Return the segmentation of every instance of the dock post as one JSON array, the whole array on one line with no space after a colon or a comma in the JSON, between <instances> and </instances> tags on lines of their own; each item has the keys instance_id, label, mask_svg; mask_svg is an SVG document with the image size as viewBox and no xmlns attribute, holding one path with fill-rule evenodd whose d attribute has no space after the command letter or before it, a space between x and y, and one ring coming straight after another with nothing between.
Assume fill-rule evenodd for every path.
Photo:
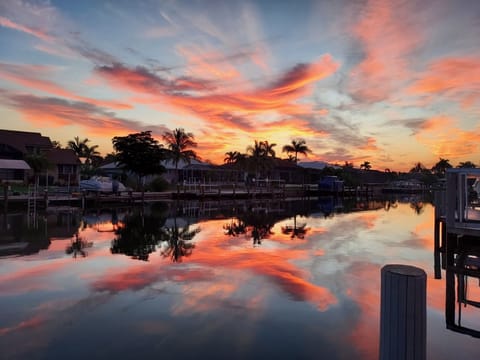
<instances>
[{"instance_id":1,"label":"dock post","mask_svg":"<svg viewBox=\"0 0 480 360\"><path fill-rule=\"evenodd\" d=\"M441 223L440 219L436 218L435 217L434 224L434 275L435 279L441 279L441 272L440 247L441 249L440 241L441 227Z\"/></svg>"},{"instance_id":2,"label":"dock post","mask_svg":"<svg viewBox=\"0 0 480 360\"><path fill-rule=\"evenodd\" d=\"M381 271L381 306L380 329L380 360L397 360L403 359L415 360L426 360L426 273L422 269L412 266L397 264L390 264L383 267Z\"/></svg>"},{"instance_id":3,"label":"dock post","mask_svg":"<svg viewBox=\"0 0 480 360\"><path fill-rule=\"evenodd\" d=\"M6 183L3 184L4 196L4 212L5 214L8 213L8 184Z\"/></svg>"}]
</instances>

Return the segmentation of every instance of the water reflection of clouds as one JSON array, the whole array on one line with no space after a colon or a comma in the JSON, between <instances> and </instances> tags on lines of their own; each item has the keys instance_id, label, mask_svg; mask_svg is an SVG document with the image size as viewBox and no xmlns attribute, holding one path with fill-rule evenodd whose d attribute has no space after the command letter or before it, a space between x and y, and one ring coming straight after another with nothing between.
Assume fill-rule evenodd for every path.
<instances>
[{"instance_id":1,"label":"water reflection of clouds","mask_svg":"<svg viewBox=\"0 0 480 360\"><path fill-rule=\"evenodd\" d=\"M298 223L308 222L308 230L302 240L282 231L282 227L293 224L293 217L277 221L271 229L273 235L258 247L253 247L250 236L225 236L223 225L229 220L206 220L194 225L202 229L193 240L197 245L191 256L179 264L163 258L158 250L150 255L148 262L133 260L123 255L111 255L110 248L113 234L90 227L80 229L79 235L94 243L86 258L75 260L64 253L68 240L54 239L48 251L31 256L29 260L1 267L10 270L0 276L0 294L5 295L25 295L29 291L38 292L40 297L57 293L61 300L40 302L32 311L19 310L15 321L0 328L0 335L10 336L18 332L31 335L42 330L42 342L59 335L68 323L87 313L102 318L102 307L109 307L108 313L142 311L142 318L128 324L141 333L153 335L180 334L185 329L189 329L199 345L229 329L234 333L239 351L245 351L257 341L255 329L281 309L283 317L296 316L298 331L309 331L337 352L365 359L377 358L380 297L380 269L385 263L407 262L429 270L433 248L432 206L424 206L421 216L412 216L412 210L407 203L387 212L382 210L336 215L332 217L296 217ZM427 297L429 313L442 320L445 303L445 283L429 276ZM202 322L196 330L184 324L192 318ZM302 302L311 304L312 313L302 307ZM335 350L343 347L346 342L355 350ZM63 250L63 258L51 258L50 252L59 255ZM318 329L310 321L318 315ZM40 341L35 345L33 339L31 347L42 347ZM290 316L291 309L303 309ZM436 342L429 336L429 342Z\"/></svg>"}]
</instances>

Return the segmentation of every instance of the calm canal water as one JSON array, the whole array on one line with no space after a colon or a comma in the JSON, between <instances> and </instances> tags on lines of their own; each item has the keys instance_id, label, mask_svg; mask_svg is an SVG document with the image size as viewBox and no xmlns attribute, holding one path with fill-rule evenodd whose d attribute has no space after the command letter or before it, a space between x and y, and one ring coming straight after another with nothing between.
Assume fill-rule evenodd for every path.
<instances>
[{"instance_id":1,"label":"calm canal water","mask_svg":"<svg viewBox=\"0 0 480 360\"><path fill-rule=\"evenodd\" d=\"M227 203L211 202L159 203L143 208L88 211L84 214L61 209L29 219L25 215L12 213L1 218L0 256L0 359L7 359L275 359L377 359L379 347L380 271L385 264L398 263L421 267L427 272L427 358L432 359L478 359L480 355L480 339L445 329L445 273L442 269L442 279L434 279L433 226L433 205L414 198L406 198L395 201L352 201L344 203L327 198L291 202L267 201ZM462 310L462 323L480 331L480 309L467 305ZM477 280L469 282L468 297L480 299L480 285Z\"/></svg>"}]
</instances>

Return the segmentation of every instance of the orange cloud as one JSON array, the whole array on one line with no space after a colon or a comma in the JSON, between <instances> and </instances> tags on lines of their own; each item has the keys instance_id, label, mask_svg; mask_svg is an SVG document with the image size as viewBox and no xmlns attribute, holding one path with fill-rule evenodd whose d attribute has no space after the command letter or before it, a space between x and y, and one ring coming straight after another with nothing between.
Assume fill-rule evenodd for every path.
<instances>
[{"instance_id":1,"label":"orange cloud","mask_svg":"<svg viewBox=\"0 0 480 360\"><path fill-rule=\"evenodd\" d=\"M267 87L248 92L206 95L201 94L195 95L186 95L176 86L175 82L154 74L142 67L131 69L119 64L112 66L97 67L97 73L104 77L112 84L140 94L154 95L152 101L156 97L183 109L187 109L191 112L202 117L206 121L223 117L227 114L234 117L237 113L244 115L261 112L274 111L292 113L303 107L292 102L307 93L307 86L312 83L332 74L339 66L329 55L325 55L315 63L298 65L283 76L275 83ZM200 88L198 86L194 89L189 89L196 91Z\"/></svg>"},{"instance_id":2,"label":"orange cloud","mask_svg":"<svg viewBox=\"0 0 480 360\"><path fill-rule=\"evenodd\" d=\"M340 66L328 55L324 55L314 63L297 65L269 85L251 90L217 93L212 84L224 87L221 83L196 78L185 80L186 78L168 78L160 76L143 67L131 68L119 64L97 67L96 73L108 81L111 85L142 96L142 103L156 105L161 102L177 111L191 114L204 121L211 142L198 151L202 157L219 162L223 161L225 148L218 148L214 153L201 151L214 148L214 144L222 143L221 138L233 133L235 137L229 137L227 144L240 143L244 149L252 140L252 132L264 131L270 136L270 130L275 126L276 133L283 140L287 131L300 137L306 134L325 135L320 131L314 131L305 120L294 120L298 114L310 114L314 112L311 105L296 102L311 91L310 85L334 73ZM266 121L262 116L278 116L279 113L288 118L277 122ZM317 110L321 115L327 110ZM277 140L273 137L272 142Z\"/></svg>"},{"instance_id":3,"label":"orange cloud","mask_svg":"<svg viewBox=\"0 0 480 360\"><path fill-rule=\"evenodd\" d=\"M480 126L470 131L466 131L455 127L455 123L454 119L444 116L429 118L421 129L424 131L419 131L415 136L418 141L428 147L437 158L460 159L470 156L476 153L480 150Z\"/></svg>"},{"instance_id":4,"label":"orange cloud","mask_svg":"<svg viewBox=\"0 0 480 360\"><path fill-rule=\"evenodd\" d=\"M423 94L442 95L453 100L458 101L464 106L471 106L476 103L480 102L480 58L471 56L469 57L450 57L437 60L431 63L426 72L409 88L409 92L415 94Z\"/></svg>"},{"instance_id":5,"label":"orange cloud","mask_svg":"<svg viewBox=\"0 0 480 360\"><path fill-rule=\"evenodd\" d=\"M359 147L360 150L370 151L374 151L374 152L379 150L376 144L376 139L371 137L370 137L368 138L367 139L367 143L364 145Z\"/></svg>"}]
</instances>

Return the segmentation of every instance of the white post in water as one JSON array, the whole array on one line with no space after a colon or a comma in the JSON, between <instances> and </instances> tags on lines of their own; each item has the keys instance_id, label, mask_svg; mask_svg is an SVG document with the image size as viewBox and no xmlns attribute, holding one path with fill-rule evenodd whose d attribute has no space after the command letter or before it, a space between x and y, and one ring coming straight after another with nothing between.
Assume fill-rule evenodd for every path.
<instances>
[{"instance_id":1,"label":"white post in water","mask_svg":"<svg viewBox=\"0 0 480 360\"><path fill-rule=\"evenodd\" d=\"M426 360L426 272L418 267L396 264L383 266L381 273L381 307L380 330L380 360Z\"/></svg>"}]
</instances>

